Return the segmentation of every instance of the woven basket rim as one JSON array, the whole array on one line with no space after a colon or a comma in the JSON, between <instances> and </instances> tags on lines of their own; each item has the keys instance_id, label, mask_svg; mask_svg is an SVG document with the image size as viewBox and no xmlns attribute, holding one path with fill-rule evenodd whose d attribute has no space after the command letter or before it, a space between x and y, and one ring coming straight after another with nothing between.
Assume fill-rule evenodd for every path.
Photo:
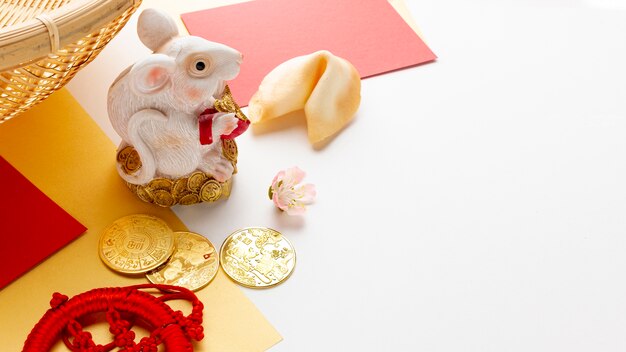
<instances>
[{"instance_id":1,"label":"woven basket rim","mask_svg":"<svg viewBox=\"0 0 626 352\"><path fill-rule=\"evenodd\" d=\"M51 23L58 31L57 48L54 48L54 38L50 35L51 31L40 19L32 18L20 23L0 28L0 71L5 71L29 64L42 59L79 40L103 27L122 14L129 8L138 5L142 0L76 0L45 13Z\"/></svg>"}]
</instances>

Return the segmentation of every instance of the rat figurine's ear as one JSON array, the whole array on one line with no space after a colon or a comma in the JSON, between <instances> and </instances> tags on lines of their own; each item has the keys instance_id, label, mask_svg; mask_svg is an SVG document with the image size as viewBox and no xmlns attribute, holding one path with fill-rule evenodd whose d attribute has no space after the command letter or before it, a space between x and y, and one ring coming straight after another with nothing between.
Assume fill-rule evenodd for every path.
<instances>
[{"instance_id":1,"label":"rat figurine's ear","mask_svg":"<svg viewBox=\"0 0 626 352\"><path fill-rule=\"evenodd\" d=\"M175 71L176 67L175 59L163 54L152 54L147 58L135 64L130 71L129 75L131 82L131 89L140 94L152 94L161 91L169 86L171 82L171 74Z\"/></svg>"},{"instance_id":2,"label":"rat figurine's ear","mask_svg":"<svg viewBox=\"0 0 626 352\"><path fill-rule=\"evenodd\" d=\"M179 32L176 24L168 14L160 10L150 8L143 11L139 17L137 30L139 38L143 44L151 50L155 51L171 39L178 36Z\"/></svg>"}]
</instances>

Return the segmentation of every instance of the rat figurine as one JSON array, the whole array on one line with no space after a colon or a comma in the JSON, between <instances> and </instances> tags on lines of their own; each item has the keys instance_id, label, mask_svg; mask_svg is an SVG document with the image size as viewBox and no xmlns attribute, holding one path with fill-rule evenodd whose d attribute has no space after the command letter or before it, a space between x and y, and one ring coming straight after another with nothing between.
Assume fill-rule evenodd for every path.
<instances>
[{"instance_id":1,"label":"rat figurine","mask_svg":"<svg viewBox=\"0 0 626 352\"><path fill-rule=\"evenodd\" d=\"M234 79L238 75L243 56L239 52L225 45L194 36L180 36L175 22L164 12L154 9L145 9L138 18L138 34L142 43L155 52L123 71L110 87L108 94L108 114L113 127L123 140L118 150L131 146L138 154L142 166L130 174L118 164L118 172L123 179L132 185L143 185L155 178L175 179L200 171L223 183L230 179L234 171L232 163L223 156L221 138L232 138L235 130L240 130L240 122L235 113L219 112L212 107L226 89L226 81Z\"/></svg>"}]
</instances>

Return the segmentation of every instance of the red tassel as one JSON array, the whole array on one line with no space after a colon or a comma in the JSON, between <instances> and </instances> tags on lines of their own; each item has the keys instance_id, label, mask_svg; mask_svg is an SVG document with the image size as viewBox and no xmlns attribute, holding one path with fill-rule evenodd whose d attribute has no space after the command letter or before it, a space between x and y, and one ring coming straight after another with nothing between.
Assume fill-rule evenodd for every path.
<instances>
[{"instance_id":1,"label":"red tassel","mask_svg":"<svg viewBox=\"0 0 626 352\"><path fill-rule=\"evenodd\" d=\"M62 294L57 292L55 292L52 297L51 302L50 300L50 305L52 308L56 308L60 306L60 305L64 303L68 300L68 296Z\"/></svg>"},{"instance_id":2,"label":"red tassel","mask_svg":"<svg viewBox=\"0 0 626 352\"><path fill-rule=\"evenodd\" d=\"M163 344L166 351L192 351L191 339L198 341L203 338L202 315L203 305L193 292L181 287L166 285L155 285L147 284L127 287L94 289L71 298L55 292L51 301L51 307L31 331L24 345L23 352L33 352L48 351L60 338L71 351L92 352L106 352L118 347L128 352L157 351L157 345ZM104 312L110 327L113 341L105 345L96 345L90 333L84 330L80 322L87 321L83 318ZM173 310L164 302L175 299L182 299L190 301L192 305L192 313L186 317L179 311ZM151 331L151 336L142 338L139 343L135 343L135 334L131 329L135 321ZM158 289L163 294L157 297L143 291L141 289Z\"/></svg>"}]
</instances>

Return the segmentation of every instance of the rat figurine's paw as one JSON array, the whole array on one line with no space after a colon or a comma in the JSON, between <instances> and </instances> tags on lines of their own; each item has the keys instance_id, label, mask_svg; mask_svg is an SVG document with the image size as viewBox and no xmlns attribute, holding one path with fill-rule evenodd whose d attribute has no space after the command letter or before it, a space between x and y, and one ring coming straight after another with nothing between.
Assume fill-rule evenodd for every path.
<instances>
[{"instance_id":1,"label":"rat figurine's paw","mask_svg":"<svg viewBox=\"0 0 626 352\"><path fill-rule=\"evenodd\" d=\"M212 169L211 173L216 180L220 182L224 182L231 178L234 171L234 167L229 160L221 158L221 159L213 164L211 168Z\"/></svg>"},{"instance_id":2,"label":"rat figurine's paw","mask_svg":"<svg viewBox=\"0 0 626 352\"><path fill-rule=\"evenodd\" d=\"M220 136L229 134L237 128L239 120L234 113L217 113L213 119L214 140L219 140Z\"/></svg>"},{"instance_id":3,"label":"rat figurine's paw","mask_svg":"<svg viewBox=\"0 0 626 352\"><path fill-rule=\"evenodd\" d=\"M234 168L230 161L221 156L221 148L212 148L204 154L204 157L199 169L205 173L210 174L216 180L220 182L224 182L231 178L234 171Z\"/></svg>"}]
</instances>

